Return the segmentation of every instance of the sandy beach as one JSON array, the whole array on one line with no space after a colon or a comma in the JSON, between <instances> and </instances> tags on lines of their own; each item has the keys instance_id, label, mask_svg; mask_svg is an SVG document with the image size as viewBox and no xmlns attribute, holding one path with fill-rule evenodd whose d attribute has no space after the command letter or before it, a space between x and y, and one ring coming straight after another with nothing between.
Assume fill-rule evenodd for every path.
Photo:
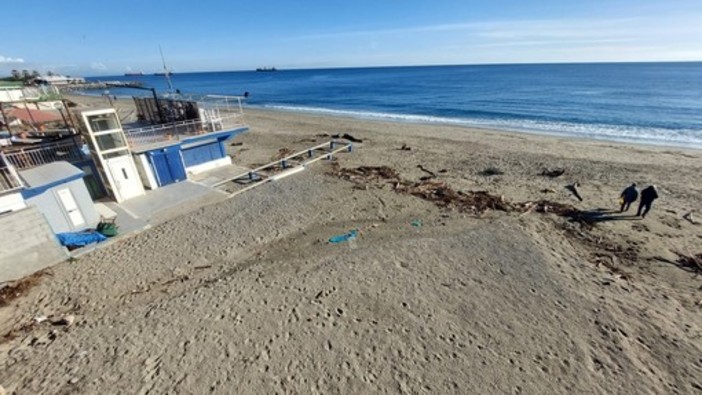
<instances>
[{"instance_id":1,"label":"sandy beach","mask_svg":"<svg viewBox=\"0 0 702 395\"><path fill-rule=\"evenodd\" d=\"M329 140L328 134L347 133L361 140L351 153L338 155L334 162L322 161L299 174L260 187L223 202L207 205L46 271L25 294L0 307L0 384L9 393L462 393L614 393L627 394L698 393L702 392L702 277L678 262L681 255L702 254L702 195L702 151L573 139L435 125L392 123L246 109L249 132L237 137L229 150L235 164L250 167L270 161L282 149L298 150ZM410 193L398 193L397 179L340 177L340 169L355 169L361 166L387 166L404 182L415 183L428 176L464 194L485 190L515 209L474 212L449 205L445 207ZM634 218L636 203L626 214L618 214L618 194L633 181L641 187L656 183L660 196L646 219ZM539 200L569 205L591 216L588 223L527 206ZM72 325L32 324L34 316L74 316ZM329 244L327 239L354 229L361 231L354 243ZM132 116L130 100L117 100L122 116ZM577 200L565 186L578 181L583 201ZM105 103L102 98L70 97L84 103ZM560 177L545 177L544 170L565 169ZM693 222L682 218L692 210Z\"/></svg>"}]
</instances>

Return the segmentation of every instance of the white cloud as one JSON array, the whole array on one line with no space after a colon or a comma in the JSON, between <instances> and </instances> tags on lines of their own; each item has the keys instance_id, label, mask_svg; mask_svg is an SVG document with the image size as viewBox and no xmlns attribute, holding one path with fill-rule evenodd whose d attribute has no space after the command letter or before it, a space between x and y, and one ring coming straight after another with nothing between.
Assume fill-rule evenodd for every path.
<instances>
[{"instance_id":1,"label":"white cloud","mask_svg":"<svg viewBox=\"0 0 702 395\"><path fill-rule=\"evenodd\" d=\"M107 68L103 63L99 62L92 62L90 66L91 69L94 70L99 71L103 71L107 69Z\"/></svg>"},{"instance_id":2,"label":"white cloud","mask_svg":"<svg viewBox=\"0 0 702 395\"><path fill-rule=\"evenodd\" d=\"M699 60L702 49L697 38L702 35L702 13L679 13L658 17L631 15L626 17L501 20L446 24L424 25L385 29L330 31L288 37L280 41L300 41L319 46L330 45L351 52L361 43L365 43L363 50L356 51L355 57L373 61L372 56L394 53L396 57L394 61L388 59L388 64L431 64L439 62L459 63L597 61L694 60Z\"/></svg>"},{"instance_id":3,"label":"white cloud","mask_svg":"<svg viewBox=\"0 0 702 395\"><path fill-rule=\"evenodd\" d=\"M6 64L19 63L23 63L25 62L23 58L15 58L7 57L0 55L0 64Z\"/></svg>"}]
</instances>

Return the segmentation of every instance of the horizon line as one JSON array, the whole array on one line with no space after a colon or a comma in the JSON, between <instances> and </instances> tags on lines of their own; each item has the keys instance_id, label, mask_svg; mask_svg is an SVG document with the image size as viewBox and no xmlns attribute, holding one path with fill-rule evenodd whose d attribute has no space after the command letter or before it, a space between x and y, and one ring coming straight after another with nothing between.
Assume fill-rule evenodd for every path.
<instances>
[{"instance_id":1,"label":"horizon line","mask_svg":"<svg viewBox=\"0 0 702 395\"><path fill-rule=\"evenodd\" d=\"M655 60L633 61L583 61L573 62L569 61L557 62L505 62L483 63L449 64L429 64L407 65L389 65L367 66L340 66L318 67L302 67L280 68L276 66L276 72L285 71L331 70L340 69L362 69L385 68L440 67L488 66L532 65L576 65L599 64L645 64L668 63L702 63L702 59L698 60ZM256 72L256 69L250 69L213 70L203 70L183 71L171 70L171 74L208 73L237 72ZM89 78L98 77L106 77L125 76L126 72L117 74L85 75ZM154 71L141 75L144 76L157 76Z\"/></svg>"}]
</instances>

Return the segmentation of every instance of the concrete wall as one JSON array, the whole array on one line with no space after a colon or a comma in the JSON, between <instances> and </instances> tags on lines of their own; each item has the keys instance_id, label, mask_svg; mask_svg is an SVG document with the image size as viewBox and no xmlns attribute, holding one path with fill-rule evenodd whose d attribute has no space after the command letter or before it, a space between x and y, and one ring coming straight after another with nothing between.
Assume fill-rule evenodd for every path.
<instances>
[{"instance_id":1,"label":"concrete wall","mask_svg":"<svg viewBox=\"0 0 702 395\"><path fill-rule=\"evenodd\" d=\"M14 192L16 193L11 193L0 196L0 214L8 211L18 210L26 207L24 200L20 192Z\"/></svg>"},{"instance_id":2,"label":"concrete wall","mask_svg":"<svg viewBox=\"0 0 702 395\"><path fill-rule=\"evenodd\" d=\"M232 160L230 156L225 156L225 157L193 166L187 167L186 170L188 174L196 175L219 167L230 165L232 164Z\"/></svg>"},{"instance_id":3,"label":"concrete wall","mask_svg":"<svg viewBox=\"0 0 702 395\"><path fill-rule=\"evenodd\" d=\"M60 246L46 220L36 207L29 207L22 210L0 215L0 256L0 282L4 282L19 279L69 258L66 249Z\"/></svg>"},{"instance_id":4,"label":"concrete wall","mask_svg":"<svg viewBox=\"0 0 702 395\"><path fill-rule=\"evenodd\" d=\"M78 179L51 188L39 195L26 199L26 204L30 206L35 206L43 214L54 233L73 232L96 227L100 219L83 179ZM85 221L84 225L74 227L58 195L57 191L65 188L69 188Z\"/></svg>"}]
</instances>

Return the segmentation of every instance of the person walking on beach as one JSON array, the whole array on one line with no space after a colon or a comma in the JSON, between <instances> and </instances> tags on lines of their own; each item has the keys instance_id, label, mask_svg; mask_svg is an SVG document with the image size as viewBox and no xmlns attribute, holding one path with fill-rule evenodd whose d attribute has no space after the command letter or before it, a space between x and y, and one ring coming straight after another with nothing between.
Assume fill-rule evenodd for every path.
<instances>
[{"instance_id":1,"label":"person walking on beach","mask_svg":"<svg viewBox=\"0 0 702 395\"><path fill-rule=\"evenodd\" d=\"M628 211L630 205L638 199L639 192L638 191L635 183L633 183L623 191L620 196L620 204L621 202L620 212Z\"/></svg>"},{"instance_id":2,"label":"person walking on beach","mask_svg":"<svg viewBox=\"0 0 702 395\"><path fill-rule=\"evenodd\" d=\"M656 185L651 185L641 191L641 198L639 207L637 212L637 216L640 216L645 219L645 215L649 212L652 207L653 201L659 197L657 191Z\"/></svg>"}]
</instances>

